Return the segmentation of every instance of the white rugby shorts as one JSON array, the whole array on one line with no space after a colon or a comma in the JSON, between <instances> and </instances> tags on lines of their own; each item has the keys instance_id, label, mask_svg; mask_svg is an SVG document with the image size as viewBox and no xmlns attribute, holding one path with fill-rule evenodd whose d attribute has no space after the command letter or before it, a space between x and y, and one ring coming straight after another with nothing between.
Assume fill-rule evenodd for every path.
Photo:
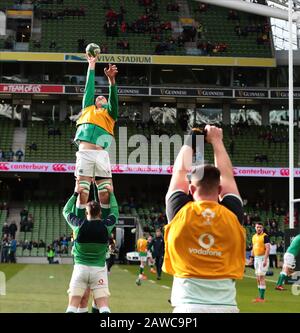
<instances>
[{"instance_id":1,"label":"white rugby shorts","mask_svg":"<svg viewBox=\"0 0 300 333\"><path fill-rule=\"evenodd\" d=\"M95 298L102 297L106 297L110 296L108 285L108 280L107 267L100 267L88 266L79 264L75 264L74 267L69 287L69 292L71 296L83 296L86 289L89 288L93 291Z\"/></svg>"},{"instance_id":2,"label":"white rugby shorts","mask_svg":"<svg viewBox=\"0 0 300 333\"><path fill-rule=\"evenodd\" d=\"M254 262L255 274L258 276L265 276L269 268L269 259L267 259L267 264L264 268L263 264L264 260L264 256L258 256L254 258Z\"/></svg>"},{"instance_id":3,"label":"white rugby shorts","mask_svg":"<svg viewBox=\"0 0 300 333\"><path fill-rule=\"evenodd\" d=\"M109 155L107 151L103 150L81 150L76 153L76 163L75 176L99 177L106 178L110 178L112 177L110 161Z\"/></svg>"}]
</instances>

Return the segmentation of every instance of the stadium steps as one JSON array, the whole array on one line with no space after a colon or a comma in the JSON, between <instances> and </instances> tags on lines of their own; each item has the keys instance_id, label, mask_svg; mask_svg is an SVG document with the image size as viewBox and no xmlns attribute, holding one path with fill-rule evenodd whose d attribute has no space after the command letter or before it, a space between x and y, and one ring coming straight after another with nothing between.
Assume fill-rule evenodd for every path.
<instances>
[{"instance_id":1,"label":"stadium steps","mask_svg":"<svg viewBox=\"0 0 300 333\"><path fill-rule=\"evenodd\" d=\"M21 152L25 152L26 147L27 131L27 130L28 129L19 127L14 129L13 141L12 146L12 150L15 152L20 149L23 151Z\"/></svg>"}]
</instances>

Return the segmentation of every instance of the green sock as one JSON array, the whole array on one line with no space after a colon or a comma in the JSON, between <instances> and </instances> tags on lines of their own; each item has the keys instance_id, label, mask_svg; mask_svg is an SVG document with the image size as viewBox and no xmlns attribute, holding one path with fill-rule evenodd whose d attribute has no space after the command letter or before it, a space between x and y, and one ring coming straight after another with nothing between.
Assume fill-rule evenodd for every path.
<instances>
[{"instance_id":1,"label":"green sock","mask_svg":"<svg viewBox=\"0 0 300 333\"><path fill-rule=\"evenodd\" d=\"M265 289L264 288L260 288L259 291L261 300L262 299L264 299L265 291Z\"/></svg>"},{"instance_id":2,"label":"green sock","mask_svg":"<svg viewBox=\"0 0 300 333\"><path fill-rule=\"evenodd\" d=\"M285 273L281 272L278 279L277 284L277 286L282 286L284 283L287 276Z\"/></svg>"},{"instance_id":3,"label":"green sock","mask_svg":"<svg viewBox=\"0 0 300 333\"><path fill-rule=\"evenodd\" d=\"M145 268L141 267L140 268L139 274L143 274L144 269Z\"/></svg>"}]
</instances>

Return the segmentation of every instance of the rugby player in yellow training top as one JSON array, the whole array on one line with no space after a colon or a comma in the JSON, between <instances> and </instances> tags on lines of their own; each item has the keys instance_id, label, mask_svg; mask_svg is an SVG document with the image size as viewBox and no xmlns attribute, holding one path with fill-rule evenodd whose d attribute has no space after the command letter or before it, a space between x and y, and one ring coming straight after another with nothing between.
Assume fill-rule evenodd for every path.
<instances>
[{"instance_id":1,"label":"rugby player in yellow training top","mask_svg":"<svg viewBox=\"0 0 300 333\"><path fill-rule=\"evenodd\" d=\"M139 268L139 274L137 280L136 278L136 283L139 287L141 285L141 281L147 279L147 278L144 273L144 268L147 261L147 257L148 243L147 239L144 237L137 239L137 250L139 254L140 265Z\"/></svg>"},{"instance_id":2,"label":"rugby player in yellow training top","mask_svg":"<svg viewBox=\"0 0 300 333\"><path fill-rule=\"evenodd\" d=\"M252 249L249 264L250 265L252 264L254 258L254 263L255 273L257 278L257 282L259 293L259 297L252 301L256 303L260 303L265 301L264 297L265 295L266 285L265 276L268 270L269 266L269 262L270 242L268 235L263 231L263 227L262 223L257 222L255 225L256 234L252 238Z\"/></svg>"},{"instance_id":3,"label":"rugby player in yellow training top","mask_svg":"<svg viewBox=\"0 0 300 333\"><path fill-rule=\"evenodd\" d=\"M206 133L206 141L212 145L214 153L215 165L203 165L196 168L191 174L190 183L187 177L188 171L191 167L193 154L196 150L195 140L198 130L193 130L177 156L168 192L166 196L166 207L168 224L165 228L165 251L163 271L174 276L171 297L171 302L175 313L237 312L235 279L243 279L245 261L246 239L244 230L241 225L243 217L242 201L233 174L232 165L223 143L223 136L222 129L208 125L205 127Z\"/></svg>"},{"instance_id":4,"label":"rugby player in yellow training top","mask_svg":"<svg viewBox=\"0 0 300 333\"><path fill-rule=\"evenodd\" d=\"M118 71L116 66L109 64L109 67L104 69L104 73L108 79L109 85L109 97L108 101L104 96L98 96L95 101L95 69L97 58L87 55L87 59L89 64L85 89L82 105L82 110L79 118L77 121L77 129L74 141L78 146L79 150L76 154L76 169L75 174L83 191L77 200L76 211L77 216L83 217L86 204L88 200L91 182L95 180L97 187L103 218L107 217L109 213L109 195L105 186L111 184L111 169L109 155L106 150L110 145L112 141L114 133L114 126L118 116L118 101L116 81L115 79Z\"/></svg>"}]
</instances>

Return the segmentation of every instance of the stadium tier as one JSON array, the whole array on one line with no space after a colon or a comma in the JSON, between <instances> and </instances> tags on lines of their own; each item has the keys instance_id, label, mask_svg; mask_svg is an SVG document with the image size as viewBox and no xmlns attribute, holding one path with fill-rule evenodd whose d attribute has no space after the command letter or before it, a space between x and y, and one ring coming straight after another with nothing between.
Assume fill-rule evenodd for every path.
<instances>
[{"instance_id":1,"label":"stadium tier","mask_svg":"<svg viewBox=\"0 0 300 333\"><path fill-rule=\"evenodd\" d=\"M91 42L96 42L101 45L103 53L182 55L190 54L199 55L257 57L272 58L272 47L270 41L270 24L268 19L261 17L214 6L201 8L199 2L189 0L183 1L179 4L175 1L164 0L156 1L131 0L127 1L110 0L99 5L88 0L75 1L70 0L62 1L36 1L33 7L34 17L36 21L40 22L41 34L40 38L32 37L29 42L29 50L35 52L84 52L85 45ZM15 8L15 1L1 1L1 7L5 9ZM0 47L6 47L4 42Z\"/></svg>"},{"instance_id":2,"label":"stadium tier","mask_svg":"<svg viewBox=\"0 0 300 333\"><path fill-rule=\"evenodd\" d=\"M13 139L14 131L14 122L4 117L1 117L0 115L0 150L4 151L5 152L12 148ZM0 159L1 161L1 157Z\"/></svg>"},{"instance_id":3,"label":"stadium tier","mask_svg":"<svg viewBox=\"0 0 300 333\"><path fill-rule=\"evenodd\" d=\"M224 134L224 142L229 152L232 140L234 143L234 148L231 154L232 161L235 166L270 166L279 167L288 165L288 131L286 127L282 126L276 126L271 128L263 126L223 126ZM31 122L28 127L27 132L27 138L25 156L25 161L52 162L75 162L75 157L76 147L71 144L76 130L75 126L69 123L57 123L52 127L44 123L36 122ZM136 134L142 134L151 142L151 135L164 134L171 136L175 134L180 134L183 138L183 133L179 125L155 126L150 126L140 130L134 123L127 123L127 134L129 138ZM115 130L115 137L117 146L116 155L112 153L112 157L117 157L117 161L123 158L126 154L125 150L119 150L119 125ZM213 153L210 145L205 145L205 160L213 162ZM295 163L298 163L299 150L298 134L296 130L295 137L295 145L294 149L295 157ZM162 162L162 146L160 146L159 155L151 156L157 164ZM30 149L29 147L33 142L37 143L37 150ZM127 156L137 147L128 148ZM56 135L49 134L54 128L58 131ZM149 147L148 155L150 162L151 155L151 151ZM175 160L171 153L171 163Z\"/></svg>"},{"instance_id":4,"label":"stadium tier","mask_svg":"<svg viewBox=\"0 0 300 333\"><path fill-rule=\"evenodd\" d=\"M46 247L50 244L64 236L70 237L71 234L71 230L68 226L62 215L62 207L55 203L35 203L37 202L28 204L26 208L30 214L32 214L34 221L34 226L31 232L25 232L23 231L19 232L18 241L19 245L17 251L17 255L24 256L45 256L46 252ZM44 246L38 246L41 240L45 243ZM68 251L64 254L70 254L71 247L68 247Z\"/></svg>"}]
</instances>

